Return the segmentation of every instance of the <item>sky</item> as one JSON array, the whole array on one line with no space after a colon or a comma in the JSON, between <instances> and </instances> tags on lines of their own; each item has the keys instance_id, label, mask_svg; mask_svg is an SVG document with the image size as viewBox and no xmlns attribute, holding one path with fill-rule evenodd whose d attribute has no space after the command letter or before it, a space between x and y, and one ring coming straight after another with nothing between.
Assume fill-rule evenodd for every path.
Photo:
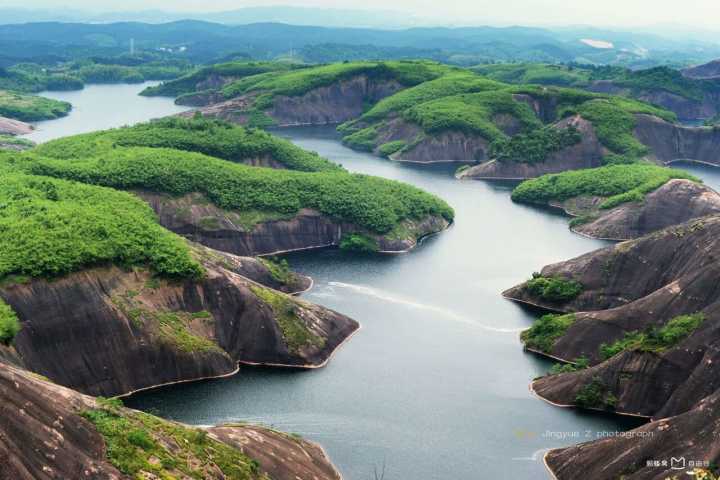
<instances>
[{"instance_id":1,"label":"sky","mask_svg":"<svg viewBox=\"0 0 720 480\"><path fill-rule=\"evenodd\" d=\"M95 11L164 10L168 11L201 12L230 10L248 6L284 5L335 8L394 10L405 12L440 23L550 25L589 25L622 27L667 24L717 29L720 16L720 0L485 0L394 0L390 3L386 0L271 0L262 2L235 0L100 0L0 0L0 6L31 8L72 8Z\"/></svg>"}]
</instances>

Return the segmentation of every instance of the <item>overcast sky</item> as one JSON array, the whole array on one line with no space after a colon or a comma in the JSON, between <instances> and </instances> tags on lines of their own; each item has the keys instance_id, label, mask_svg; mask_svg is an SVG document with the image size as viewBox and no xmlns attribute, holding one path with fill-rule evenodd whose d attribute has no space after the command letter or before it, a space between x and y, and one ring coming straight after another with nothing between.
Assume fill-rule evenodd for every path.
<instances>
[{"instance_id":1,"label":"overcast sky","mask_svg":"<svg viewBox=\"0 0 720 480\"><path fill-rule=\"evenodd\" d=\"M74 8L101 11L158 9L172 11L218 11L250 6L284 5L363 9L388 9L411 12L416 15L434 19L439 23L456 21L481 24L499 23L508 24L575 24L613 26L653 25L669 23L717 29L720 16L720 0L490 0L367 0L272 0L266 1L218 0L8 0L0 0L0 5L30 8Z\"/></svg>"}]
</instances>

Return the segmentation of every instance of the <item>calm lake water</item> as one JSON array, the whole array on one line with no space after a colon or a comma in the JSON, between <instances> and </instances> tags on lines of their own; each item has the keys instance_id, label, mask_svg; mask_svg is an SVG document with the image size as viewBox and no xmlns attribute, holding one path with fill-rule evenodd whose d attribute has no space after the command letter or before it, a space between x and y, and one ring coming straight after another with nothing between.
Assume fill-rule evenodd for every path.
<instances>
[{"instance_id":1,"label":"calm lake water","mask_svg":"<svg viewBox=\"0 0 720 480\"><path fill-rule=\"evenodd\" d=\"M155 85L159 82L147 82L140 84L115 84L109 85L99 84L87 85L84 90L65 92L48 91L37 94L46 97L69 102L74 106L71 113L62 119L35 122L36 131L23 137L39 143L65 136L128 125L181 112L188 108L175 105L172 99L161 97L142 97L137 94L149 86Z\"/></svg>"},{"instance_id":2,"label":"calm lake water","mask_svg":"<svg viewBox=\"0 0 720 480\"><path fill-rule=\"evenodd\" d=\"M385 480L432 480L494 478L531 479L548 478L541 460L545 449L584 441L630 427L629 421L553 407L529 394L528 383L550 367L550 363L523 352L517 335L537 316L502 298L499 292L523 280L547 263L563 260L603 246L601 242L580 237L569 232L565 218L510 202L510 185L455 181L452 166L429 167L397 164L344 148L331 128L287 130L280 132L302 147L316 151L351 170L405 181L445 198L456 210L456 224L448 231L430 238L410 254L381 256L352 255L335 250L323 250L287 256L293 268L314 278L316 286L303 297L342 312L360 321L363 327L338 353L326 368L314 371L296 371L262 368L244 368L232 378L181 385L138 394L126 400L127 405L191 424L204 425L236 421L258 422L305 436L322 444L347 480L372 480L374 467L386 466ZM46 95L71 101L77 109L66 119L42 123L34 139L40 140L145 120L179 111L170 100L136 97L142 86L90 86L85 91Z\"/></svg>"},{"instance_id":3,"label":"calm lake water","mask_svg":"<svg viewBox=\"0 0 720 480\"><path fill-rule=\"evenodd\" d=\"M350 315L364 327L323 370L304 372L245 367L233 378L157 390L135 396L127 403L183 422L204 425L243 420L271 425L282 430L299 433L321 443L348 480L371 479L374 466L386 465L386 479L458 479L497 478L534 479L547 477L541 461L543 449L579 442L627 427L627 422L553 407L529 394L528 383L551 365L522 351L518 333L531 324L535 315L503 299L499 292L525 279L545 264L568 258L604 245L570 233L564 218L511 203L509 186L454 180L454 166L428 167L397 164L344 148L331 128L286 130L279 133L304 148L316 151L351 170L404 181L444 197L457 211L456 224L448 231L426 240L421 247L406 255L360 256L329 249L286 256L295 269L314 278L316 287L303 297Z\"/></svg>"}]
</instances>

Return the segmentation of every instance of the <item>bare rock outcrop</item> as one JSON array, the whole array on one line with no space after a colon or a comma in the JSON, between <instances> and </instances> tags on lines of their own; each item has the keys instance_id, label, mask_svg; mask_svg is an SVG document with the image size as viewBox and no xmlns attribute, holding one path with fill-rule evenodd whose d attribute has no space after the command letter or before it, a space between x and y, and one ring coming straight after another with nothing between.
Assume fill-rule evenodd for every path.
<instances>
[{"instance_id":1,"label":"bare rock outcrop","mask_svg":"<svg viewBox=\"0 0 720 480\"><path fill-rule=\"evenodd\" d=\"M332 354L358 327L357 323L342 315L262 286L233 271L241 261L221 254L202 253L202 260L208 274L200 280L170 281L152 277L148 271L136 269L129 272L116 267L100 267L72 274L56 280L37 280L1 287L0 295L20 317L22 327L14 342L16 357L23 366L58 383L90 394L112 396L164 384L227 375L236 371L238 362L303 367L323 366Z\"/></svg>"},{"instance_id":2,"label":"bare rock outcrop","mask_svg":"<svg viewBox=\"0 0 720 480\"><path fill-rule=\"evenodd\" d=\"M276 96L271 106L264 111L280 127L294 126L338 124L359 117L363 112L367 104L376 102L405 88L395 80L376 79L366 75L360 75L314 89L300 96ZM258 96L258 92L252 92L245 95L197 109L205 116L211 116L242 124L247 123L250 119L250 113ZM182 115L192 116L195 112L188 112Z\"/></svg>"}]
</instances>

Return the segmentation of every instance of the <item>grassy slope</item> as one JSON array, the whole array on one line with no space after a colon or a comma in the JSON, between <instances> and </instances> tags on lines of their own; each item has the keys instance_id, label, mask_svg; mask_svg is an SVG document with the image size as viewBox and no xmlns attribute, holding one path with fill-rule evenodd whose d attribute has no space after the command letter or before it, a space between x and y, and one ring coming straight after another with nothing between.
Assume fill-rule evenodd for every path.
<instances>
[{"instance_id":1,"label":"grassy slope","mask_svg":"<svg viewBox=\"0 0 720 480\"><path fill-rule=\"evenodd\" d=\"M260 472L258 463L241 452L223 443L209 437L206 431L166 421L148 414L122 408L122 403L116 399L111 400L99 398L97 408L82 411L81 415L91 423L102 436L105 442L107 459L119 470L132 478L157 478L170 479L179 476L186 478L210 478L220 474L227 480L269 480L267 476Z\"/></svg>"},{"instance_id":2,"label":"grassy slope","mask_svg":"<svg viewBox=\"0 0 720 480\"><path fill-rule=\"evenodd\" d=\"M15 155L16 164L27 172L123 189L144 189L177 195L200 192L221 208L245 211L259 211L268 213L293 214L302 208L312 208L332 217L351 222L380 234L389 232L404 219L421 219L429 215L440 215L451 221L453 214L452 209L443 201L414 187L402 183L359 174L350 174L341 169L333 168L318 172L305 172L251 167L230 162L199 153L167 148L154 148L139 146L122 146L102 137L116 138L124 133L124 129L71 137L47 143L28 153ZM152 132L156 125L161 131L163 123L146 125L129 129L152 138ZM199 126L208 124L202 120L184 120ZM129 142L133 144L155 145L154 142ZM184 144L173 144L178 148L194 149ZM292 146L294 152L302 151Z\"/></svg>"},{"instance_id":3,"label":"grassy slope","mask_svg":"<svg viewBox=\"0 0 720 480\"><path fill-rule=\"evenodd\" d=\"M27 122L58 118L67 115L71 109L71 105L68 103L36 96L22 94L0 90L0 116L2 116Z\"/></svg>"}]
</instances>

